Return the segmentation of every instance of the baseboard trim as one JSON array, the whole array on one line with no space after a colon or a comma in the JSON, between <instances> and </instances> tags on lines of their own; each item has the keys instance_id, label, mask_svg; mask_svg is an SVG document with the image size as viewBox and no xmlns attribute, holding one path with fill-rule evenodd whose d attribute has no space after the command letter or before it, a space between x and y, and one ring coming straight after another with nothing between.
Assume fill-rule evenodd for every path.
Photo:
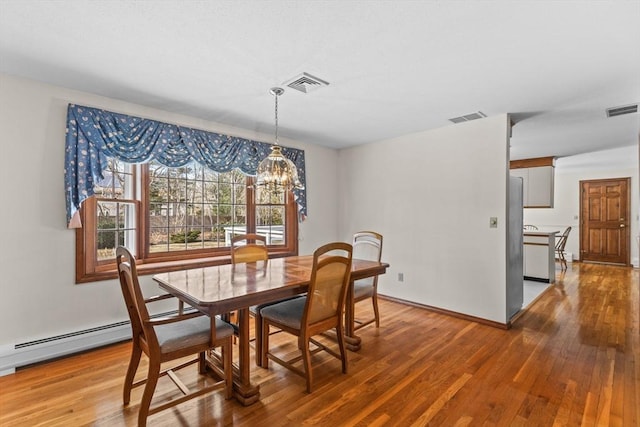
<instances>
[{"instance_id":1,"label":"baseboard trim","mask_svg":"<svg viewBox=\"0 0 640 427\"><path fill-rule=\"evenodd\" d=\"M523 276L524 280L534 281L538 282L547 283L551 283L551 280L542 278L527 276Z\"/></svg>"},{"instance_id":2,"label":"baseboard trim","mask_svg":"<svg viewBox=\"0 0 640 427\"><path fill-rule=\"evenodd\" d=\"M0 346L0 377L14 373L17 368L78 353L111 344L131 339L131 328L129 320L123 321L45 338L16 344ZM168 316L177 314L177 310L151 315L152 318ZM191 312L193 308L187 308L185 312Z\"/></svg>"},{"instance_id":3,"label":"baseboard trim","mask_svg":"<svg viewBox=\"0 0 640 427\"><path fill-rule=\"evenodd\" d=\"M509 323L502 323L481 318L470 315L436 307L402 299L381 294L378 294L379 298L423 309L453 317L482 324L501 329L509 329L512 325Z\"/></svg>"},{"instance_id":4,"label":"baseboard trim","mask_svg":"<svg viewBox=\"0 0 640 427\"><path fill-rule=\"evenodd\" d=\"M0 354L0 376L11 374L17 368L73 354L110 344L127 340L131 338L131 328L128 322L124 325L121 322L110 327L103 327L97 330L80 331L76 333L63 335L12 346L6 346Z\"/></svg>"}]
</instances>

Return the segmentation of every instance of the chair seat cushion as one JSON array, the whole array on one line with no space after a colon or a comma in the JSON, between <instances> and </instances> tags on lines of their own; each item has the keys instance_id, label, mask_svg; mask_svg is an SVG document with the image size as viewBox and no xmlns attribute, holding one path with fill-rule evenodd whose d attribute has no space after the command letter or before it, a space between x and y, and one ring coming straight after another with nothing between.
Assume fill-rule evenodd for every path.
<instances>
[{"instance_id":1,"label":"chair seat cushion","mask_svg":"<svg viewBox=\"0 0 640 427\"><path fill-rule=\"evenodd\" d=\"M256 315L261 309L271 305L286 301L293 299L301 298L305 297L301 295L297 295L295 296L276 301L264 303L262 304L251 306L250 305L249 310L252 315Z\"/></svg>"},{"instance_id":2,"label":"chair seat cushion","mask_svg":"<svg viewBox=\"0 0 640 427\"><path fill-rule=\"evenodd\" d=\"M373 284L371 280L360 280L354 282L354 299L359 300L363 298L370 297L372 296L374 291Z\"/></svg>"},{"instance_id":3,"label":"chair seat cushion","mask_svg":"<svg viewBox=\"0 0 640 427\"><path fill-rule=\"evenodd\" d=\"M211 339L210 326L211 322L209 316L200 316L182 321L161 325L155 326L155 330L162 353L167 353L189 347L205 346L209 344ZM219 339L233 335L233 328L228 324L219 319L216 319L216 338Z\"/></svg>"},{"instance_id":4,"label":"chair seat cushion","mask_svg":"<svg viewBox=\"0 0 640 427\"><path fill-rule=\"evenodd\" d=\"M306 302L306 297L299 297L266 306L260 310L262 317L282 324L295 329L300 329L301 321Z\"/></svg>"}]
</instances>

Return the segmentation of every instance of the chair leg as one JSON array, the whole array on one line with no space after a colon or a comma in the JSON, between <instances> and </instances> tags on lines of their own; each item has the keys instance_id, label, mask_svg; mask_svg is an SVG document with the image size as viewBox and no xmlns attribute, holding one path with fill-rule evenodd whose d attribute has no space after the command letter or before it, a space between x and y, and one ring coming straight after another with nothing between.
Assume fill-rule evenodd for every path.
<instances>
[{"instance_id":1,"label":"chair leg","mask_svg":"<svg viewBox=\"0 0 640 427\"><path fill-rule=\"evenodd\" d=\"M228 400L232 398L233 392L233 379L232 356L232 348L233 346L231 336L225 342L222 347L223 365L225 377L225 398Z\"/></svg>"},{"instance_id":2,"label":"chair leg","mask_svg":"<svg viewBox=\"0 0 640 427\"><path fill-rule=\"evenodd\" d=\"M311 356L309 348L309 341L308 337L305 337L303 343L301 350L302 352L303 361L306 379L306 388L308 393L312 393L312 385L313 375L311 365Z\"/></svg>"},{"instance_id":3,"label":"chair leg","mask_svg":"<svg viewBox=\"0 0 640 427\"><path fill-rule=\"evenodd\" d=\"M380 324L380 317L379 313L378 304L377 292L374 292L373 296L372 297L372 301L374 312L376 328L379 328Z\"/></svg>"},{"instance_id":4,"label":"chair leg","mask_svg":"<svg viewBox=\"0 0 640 427\"><path fill-rule=\"evenodd\" d=\"M254 330L255 338L255 360L256 366L262 366L262 326L263 328L262 321L262 317L259 308L255 315L255 332Z\"/></svg>"},{"instance_id":5,"label":"chair leg","mask_svg":"<svg viewBox=\"0 0 640 427\"><path fill-rule=\"evenodd\" d=\"M339 324L336 328L336 335L338 339L338 342L341 359L342 365L342 373L346 375L348 368L347 353L345 347L344 330L343 325Z\"/></svg>"},{"instance_id":6,"label":"chair leg","mask_svg":"<svg viewBox=\"0 0 640 427\"><path fill-rule=\"evenodd\" d=\"M125 378L123 393L123 403L126 405L130 403L131 392L133 385L133 381L138 368L141 357L142 351L140 347L135 343L135 336L134 341L132 347L132 351L129 364Z\"/></svg>"},{"instance_id":7,"label":"chair leg","mask_svg":"<svg viewBox=\"0 0 640 427\"><path fill-rule=\"evenodd\" d=\"M262 338L260 347L261 355L261 366L264 368L268 368L268 359L267 355L269 348L269 325L263 318L261 322ZM257 348L257 343L256 346Z\"/></svg>"},{"instance_id":8,"label":"chair leg","mask_svg":"<svg viewBox=\"0 0 640 427\"><path fill-rule=\"evenodd\" d=\"M567 269L566 259L565 259L563 251L557 250L556 252L558 256L558 260L560 264L561 268L563 271Z\"/></svg>"},{"instance_id":9,"label":"chair leg","mask_svg":"<svg viewBox=\"0 0 640 427\"><path fill-rule=\"evenodd\" d=\"M141 401L138 418L138 426L141 427L146 426L146 421L148 416L152 398L158 381L161 367L159 362L152 362L150 359L149 364L147 380Z\"/></svg>"},{"instance_id":10,"label":"chair leg","mask_svg":"<svg viewBox=\"0 0 640 427\"><path fill-rule=\"evenodd\" d=\"M205 357L206 353L204 352L200 352L198 358L199 373L201 374L205 374L206 372L206 366Z\"/></svg>"}]
</instances>

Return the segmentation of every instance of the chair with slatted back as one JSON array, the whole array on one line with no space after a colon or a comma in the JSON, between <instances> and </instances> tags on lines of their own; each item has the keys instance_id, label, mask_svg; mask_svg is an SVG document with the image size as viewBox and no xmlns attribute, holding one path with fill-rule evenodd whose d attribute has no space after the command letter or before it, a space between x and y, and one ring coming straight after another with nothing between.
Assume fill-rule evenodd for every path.
<instances>
[{"instance_id":1,"label":"chair with slatted back","mask_svg":"<svg viewBox=\"0 0 640 427\"><path fill-rule=\"evenodd\" d=\"M169 294L145 299L140 288L134 257L125 247L117 247L116 256L121 288L131 322L132 332L132 352L125 379L123 394L123 401L125 405L129 404L132 388L145 384L139 410L138 425L144 427L148 416L219 388L225 388L225 398L231 398L232 388L232 342L233 328L224 322L216 320L215 340L213 341L210 318L198 312L150 319L147 304L173 297ZM204 374L206 369L206 352L220 346L222 350L222 369L212 367L222 380L192 391L178 378L176 371L198 362L200 374ZM168 376L182 392L183 396L151 406L153 396L159 377ZM134 378L143 352L149 359L148 373L146 379L134 382ZM161 370L163 364L192 355L197 356L187 361L182 361L175 366Z\"/></svg>"},{"instance_id":2,"label":"chair with slatted back","mask_svg":"<svg viewBox=\"0 0 640 427\"><path fill-rule=\"evenodd\" d=\"M342 361L342 373L347 373L348 364L344 338L344 307L349 286L352 258L352 247L349 243L336 242L322 246L314 252L312 269L309 287L306 296L270 305L261 309L262 321L262 361L264 369L268 367L268 360L272 360L306 378L306 391L312 393L313 377L310 355L323 350ZM269 350L269 332L271 325L298 337L297 342L301 354L286 361ZM335 329L339 350L339 354L330 347L311 337ZM302 360L302 369L295 364ZM311 351L310 343L316 347Z\"/></svg>"},{"instance_id":3,"label":"chair with slatted back","mask_svg":"<svg viewBox=\"0 0 640 427\"><path fill-rule=\"evenodd\" d=\"M568 268L567 263L565 256L565 248L568 238L568 236L572 228L572 227L568 226L559 238L555 246L555 250L556 256L560 263L561 270L565 270Z\"/></svg>"},{"instance_id":4,"label":"chair with slatted back","mask_svg":"<svg viewBox=\"0 0 640 427\"><path fill-rule=\"evenodd\" d=\"M355 330L374 322L378 328L380 323L380 318L378 306L378 295L377 290L378 280L378 276L372 277L355 281L353 290L354 294L352 312L355 313L355 303L371 299L374 312L374 317L366 320L355 320ZM380 262L382 251L383 236L377 232L369 231L362 231L354 234L353 241L353 258Z\"/></svg>"}]
</instances>

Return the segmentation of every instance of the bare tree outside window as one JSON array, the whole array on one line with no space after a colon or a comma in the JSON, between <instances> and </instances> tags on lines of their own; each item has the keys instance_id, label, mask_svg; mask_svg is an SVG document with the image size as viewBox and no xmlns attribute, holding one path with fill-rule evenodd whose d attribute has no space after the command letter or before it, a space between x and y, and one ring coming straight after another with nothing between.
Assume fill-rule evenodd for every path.
<instances>
[{"instance_id":1,"label":"bare tree outside window","mask_svg":"<svg viewBox=\"0 0 640 427\"><path fill-rule=\"evenodd\" d=\"M238 171L220 173L209 170L195 163L176 168L169 168L156 162L149 162L149 211L150 229L149 252L178 251L221 247L225 245L225 229L246 229L246 176Z\"/></svg>"},{"instance_id":2,"label":"bare tree outside window","mask_svg":"<svg viewBox=\"0 0 640 427\"><path fill-rule=\"evenodd\" d=\"M231 239L235 234L256 233L266 236L269 252L279 256L297 254L297 234L296 207L291 194L270 194L254 186L254 178L239 171L216 172L193 162L180 167L166 167L155 161L142 164L131 164L108 158L108 163L103 172L104 178L94 185L95 196L84 202L81 211L83 226L78 232L76 279L79 283L115 277L115 248L120 245L127 247L140 262L141 269L151 269L155 272L170 269L178 261L208 265L219 263L219 257L227 257Z\"/></svg>"}]
</instances>

